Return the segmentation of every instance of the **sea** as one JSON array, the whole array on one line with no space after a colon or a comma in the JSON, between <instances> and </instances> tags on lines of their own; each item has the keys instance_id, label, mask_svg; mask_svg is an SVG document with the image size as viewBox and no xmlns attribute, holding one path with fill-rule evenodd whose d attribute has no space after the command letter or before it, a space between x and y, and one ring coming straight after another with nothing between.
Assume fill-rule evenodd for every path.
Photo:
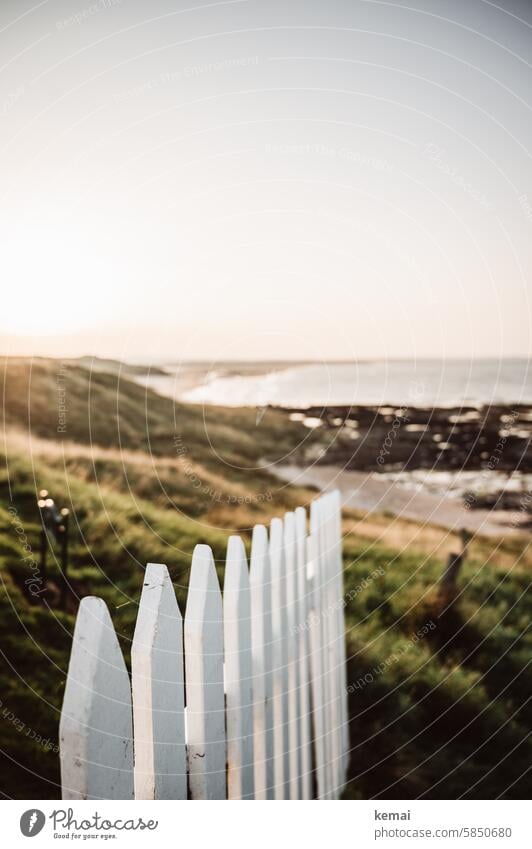
<instances>
[{"instance_id":1,"label":"sea","mask_svg":"<svg viewBox=\"0 0 532 849\"><path fill-rule=\"evenodd\" d=\"M442 407L525 404L532 404L532 367L528 358L508 359L454 359L382 360L351 362L334 362L257 365L255 374L248 366L239 373L238 364L214 364L197 371L197 382L182 380L188 365L164 365L169 375L143 379L158 392L186 402L232 406L262 406L271 405L295 408L317 406L396 405L426 407Z\"/></svg>"}]
</instances>

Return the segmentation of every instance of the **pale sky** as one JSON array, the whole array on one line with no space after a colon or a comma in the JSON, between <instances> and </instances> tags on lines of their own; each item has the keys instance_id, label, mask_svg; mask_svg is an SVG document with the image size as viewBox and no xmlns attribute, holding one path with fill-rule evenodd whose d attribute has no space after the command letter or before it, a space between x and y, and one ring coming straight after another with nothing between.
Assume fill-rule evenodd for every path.
<instances>
[{"instance_id":1,"label":"pale sky","mask_svg":"<svg viewBox=\"0 0 532 849\"><path fill-rule=\"evenodd\" d=\"M1 352L70 356L88 353L138 359L332 358L529 355L531 338L532 200L532 4L515 0L413 0L407 4L377 0L236 0L229 2L90 0L32 2L3 0L0 6L0 172L3 300L0 315Z\"/></svg>"}]
</instances>

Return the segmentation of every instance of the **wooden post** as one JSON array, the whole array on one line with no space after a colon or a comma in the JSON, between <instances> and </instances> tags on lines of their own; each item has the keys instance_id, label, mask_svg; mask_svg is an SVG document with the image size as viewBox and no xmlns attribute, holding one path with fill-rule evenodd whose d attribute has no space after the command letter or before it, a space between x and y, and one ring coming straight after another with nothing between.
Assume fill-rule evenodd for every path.
<instances>
[{"instance_id":1,"label":"wooden post","mask_svg":"<svg viewBox=\"0 0 532 849\"><path fill-rule=\"evenodd\" d=\"M452 591L456 589L457 579L462 566L463 560L462 552L458 554L453 553L449 554L446 567L440 581L441 588L446 591Z\"/></svg>"},{"instance_id":2,"label":"wooden post","mask_svg":"<svg viewBox=\"0 0 532 849\"><path fill-rule=\"evenodd\" d=\"M61 569L62 575L61 598L61 603L64 608L70 587L68 577L68 547L69 525L69 512L68 508L62 508L60 512L61 518L61 523L58 528L58 533L60 537L61 545Z\"/></svg>"}]
</instances>

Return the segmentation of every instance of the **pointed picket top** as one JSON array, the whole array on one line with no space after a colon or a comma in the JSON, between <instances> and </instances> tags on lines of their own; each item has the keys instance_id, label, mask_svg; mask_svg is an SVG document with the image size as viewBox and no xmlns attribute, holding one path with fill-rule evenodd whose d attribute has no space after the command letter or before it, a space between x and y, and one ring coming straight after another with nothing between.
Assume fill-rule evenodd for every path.
<instances>
[{"instance_id":1,"label":"pointed picket top","mask_svg":"<svg viewBox=\"0 0 532 849\"><path fill-rule=\"evenodd\" d=\"M268 534L264 525L257 525L253 528L250 568L251 614L251 632L253 675L254 760L255 799L272 799L274 795L273 756L272 658L271 585Z\"/></svg>"},{"instance_id":2,"label":"pointed picket top","mask_svg":"<svg viewBox=\"0 0 532 849\"><path fill-rule=\"evenodd\" d=\"M288 783L290 771L289 758L288 695L288 672L286 588L284 556L284 528L282 519L275 518L271 520L270 533L270 547L272 630L272 646L273 654L272 665L273 689L274 755L274 771L275 799L289 799Z\"/></svg>"},{"instance_id":3,"label":"pointed picket top","mask_svg":"<svg viewBox=\"0 0 532 849\"><path fill-rule=\"evenodd\" d=\"M223 670L223 623L222 600L212 552L208 545L196 545L193 554L185 618L186 713L190 793L193 799L226 799L226 759Z\"/></svg>"},{"instance_id":4,"label":"pointed picket top","mask_svg":"<svg viewBox=\"0 0 532 849\"><path fill-rule=\"evenodd\" d=\"M228 590L233 593L243 589L249 588L249 575L245 548L242 539L236 535L229 536L224 578L224 595Z\"/></svg>"},{"instance_id":5,"label":"pointed picket top","mask_svg":"<svg viewBox=\"0 0 532 849\"><path fill-rule=\"evenodd\" d=\"M221 610L221 592L211 547L204 544L197 544L194 549L188 590L185 619L192 622L218 621Z\"/></svg>"},{"instance_id":6,"label":"pointed picket top","mask_svg":"<svg viewBox=\"0 0 532 849\"><path fill-rule=\"evenodd\" d=\"M167 567L160 564L147 564L131 652L135 756L135 799L187 799L186 755L184 717L183 638L182 619Z\"/></svg>"},{"instance_id":7,"label":"pointed picket top","mask_svg":"<svg viewBox=\"0 0 532 849\"><path fill-rule=\"evenodd\" d=\"M310 528L311 534L316 535L319 531L321 515L322 506L321 502L323 497L321 497L312 501L310 507Z\"/></svg>"},{"instance_id":8,"label":"pointed picket top","mask_svg":"<svg viewBox=\"0 0 532 849\"><path fill-rule=\"evenodd\" d=\"M100 598L88 597L81 601L76 621L60 722L60 735L62 798L66 800L83 799L130 799L134 798L131 694L129 678L117 637L106 605Z\"/></svg>"},{"instance_id":9,"label":"pointed picket top","mask_svg":"<svg viewBox=\"0 0 532 849\"><path fill-rule=\"evenodd\" d=\"M242 540L237 536L230 536L228 543L228 549L225 569L223 602L224 614L225 674L228 783L228 799L252 799L254 795L253 754L253 709L250 586L246 554Z\"/></svg>"}]
</instances>

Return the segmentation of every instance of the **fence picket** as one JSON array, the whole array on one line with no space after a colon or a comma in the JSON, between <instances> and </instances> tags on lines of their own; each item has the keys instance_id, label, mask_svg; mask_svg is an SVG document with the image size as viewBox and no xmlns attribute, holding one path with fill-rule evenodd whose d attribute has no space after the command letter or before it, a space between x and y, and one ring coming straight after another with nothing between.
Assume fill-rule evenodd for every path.
<instances>
[{"instance_id":1,"label":"fence picket","mask_svg":"<svg viewBox=\"0 0 532 849\"><path fill-rule=\"evenodd\" d=\"M185 617L186 718L190 793L193 799L224 799L226 795L226 755L224 709L222 600L211 548L206 545L196 545L193 555Z\"/></svg>"},{"instance_id":2,"label":"fence picket","mask_svg":"<svg viewBox=\"0 0 532 849\"><path fill-rule=\"evenodd\" d=\"M322 496L311 504L310 522L315 548L315 573L313 593L317 623L319 654L321 709L321 718L322 738L320 742L320 748L322 760L321 767L321 775L322 779L321 788L318 788L318 798L325 799L329 798L330 777L329 764L327 756L329 739L329 720L328 711L329 705L327 667L326 627L324 619L326 574L322 525L323 519L323 509Z\"/></svg>"},{"instance_id":3,"label":"fence picket","mask_svg":"<svg viewBox=\"0 0 532 849\"><path fill-rule=\"evenodd\" d=\"M337 685L336 658L335 609L337 601L334 591L334 575L335 567L333 547L331 540L331 494L327 493L320 498L321 519L320 523L323 569L323 624L324 630L326 691L327 707L326 711L327 721L326 743L327 759L327 798L332 799L336 798L339 782L337 771L340 760L340 754L338 745L339 721L337 714Z\"/></svg>"},{"instance_id":4,"label":"fence picket","mask_svg":"<svg viewBox=\"0 0 532 849\"><path fill-rule=\"evenodd\" d=\"M338 656L339 670L341 733L342 764L341 775L342 786L346 783L349 754L349 735L347 689L347 674L345 626L342 546L342 513L340 492L336 490L333 494L335 507L334 521L335 527L335 548L337 583L336 591L337 597L341 602L338 609L337 629L339 645Z\"/></svg>"},{"instance_id":5,"label":"fence picket","mask_svg":"<svg viewBox=\"0 0 532 849\"><path fill-rule=\"evenodd\" d=\"M299 696L300 718L300 747L301 755L300 759L301 775L301 799L310 799L312 791L311 721L310 706L309 631L310 624L309 619L310 606L309 589L309 582L307 578L307 517L305 509L301 507L295 510L296 522L297 587L297 601L298 605L297 622L297 637L299 644Z\"/></svg>"},{"instance_id":6,"label":"fence picket","mask_svg":"<svg viewBox=\"0 0 532 849\"><path fill-rule=\"evenodd\" d=\"M250 588L247 561L244 546L240 536L230 536L225 569L223 602L224 618L225 671L228 782L228 799L254 799L253 730L252 666Z\"/></svg>"},{"instance_id":7,"label":"fence picket","mask_svg":"<svg viewBox=\"0 0 532 849\"><path fill-rule=\"evenodd\" d=\"M60 722L60 745L62 796L64 800L85 799L134 799L131 692L128 674L108 609L103 600L88 596L81 601L76 622Z\"/></svg>"},{"instance_id":8,"label":"fence picket","mask_svg":"<svg viewBox=\"0 0 532 849\"><path fill-rule=\"evenodd\" d=\"M323 497L323 528L327 568L326 605L326 615L328 658L329 695L330 699L329 712L330 719L329 738L329 752L331 783L330 792L331 798L338 798L342 783L342 725L340 711L341 692L339 678L339 637L337 629L338 621L338 609L341 598L337 593L338 586L337 581L338 565L336 555L335 535L336 531L334 513L335 509L334 496L331 492Z\"/></svg>"},{"instance_id":9,"label":"fence picket","mask_svg":"<svg viewBox=\"0 0 532 849\"><path fill-rule=\"evenodd\" d=\"M299 721L300 723L299 660L297 585L296 521L294 512L287 512L284 518L284 538L287 626L287 665L288 711L289 763L289 778L288 783L289 799L301 799L301 758Z\"/></svg>"},{"instance_id":10,"label":"fence picket","mask_svg":"<svg viewBox=\"0 0 532 849\"><path fill-rule=\"evenodd\" d=\"M187 784L184 712L183 650L182 619L166 565L147 564L132 646L132 677L135 765L135 799L187 799Z\"/></svg>"},{"instance_id":11,"label":"fence picket","mask_svg":"<svg viewBox=\"0 0 532 849\"><path fill-rule=\"evenodd\" d=\"M284 544L283 523L281 519L275 518L271 521L270 538L270 558L272 601L272 638L273 660L272 664L273 692L274 782L276 799L288 799L289 759L288 715L288 680L287 657L286 586L284 560Z\"/></svg>"},{"instance_id":12,"label":"fence picket","mask_svg":"<svg viewBox=\"0 0 532 849\"><path fill-rule=\"evenodd\" d=\"M312 718L316 774L317 798L325 798L325 761L323 670L323 661L320 614L321 610L320 601L319 572L319 553L317 537L317 533L311 533L308 538L308 563L311 579L311 607L309 615L310 628L309 633L312 706ZM316 528L315 520L312 524Z\"/></svg>"},{"instance_id":13,"label":"fence picket","mask_svg":"<svg viewBox=\"0 0 532 849\"><path fill-rule=\"evenodd\" d=\"M272 799L274 795L273 750L272 660L271 588L270 583L270 568L267 530L263 525L256 525L253 530L250 569L252 651L253 675L254 755L254 779L256 799Z\"/></svg>"}]
</instances>

